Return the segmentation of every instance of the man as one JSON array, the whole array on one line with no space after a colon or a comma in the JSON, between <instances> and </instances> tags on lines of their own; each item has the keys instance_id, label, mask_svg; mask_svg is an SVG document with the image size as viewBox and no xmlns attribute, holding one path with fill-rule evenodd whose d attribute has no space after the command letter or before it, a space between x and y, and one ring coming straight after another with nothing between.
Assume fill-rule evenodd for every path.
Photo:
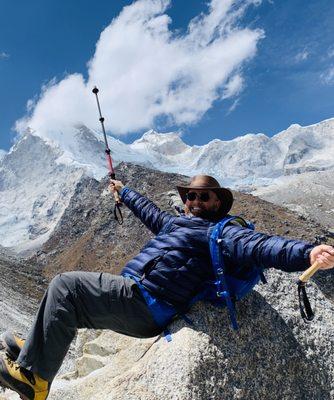
<instances>
[{"instance_id":1,"label":"man","mask_svg":"<svg viewBox=\"0 0 334 400\"><path fill-rule=\"evenodd\" d=\"M25 342L8 332L4 339L10 357L0 359L0 382L18 393L25 399L43 400L47 398L51 383L59 369L78 328L110 329L128 335L138 337L150 337L161 333L174 316L186 309L191 301L201 290L206 281L213 278L208 240L215 224L228 213L232 206L233 196L229 190L221 187L215 179L209 176L201 175L194 177L188 186L179 186L178 191L185 205L185 214L177 217L161 210L145 197L126 187L120 181L112 180L112 190L120 193L123 202L156 236L148 242L138 255L125 266L121 276L102 273L73 272L57 275L51 282L42 301L35 322ZM334 264L334 248L326 245L314 246L304 242L265 235L230 223L223 231L225 265L232 275L237 266L246 269L250 265L255 264L263 268L273 267L287 271L302 271L317 260L322 269L332 268Z\"/></svg>"}]
</instances>

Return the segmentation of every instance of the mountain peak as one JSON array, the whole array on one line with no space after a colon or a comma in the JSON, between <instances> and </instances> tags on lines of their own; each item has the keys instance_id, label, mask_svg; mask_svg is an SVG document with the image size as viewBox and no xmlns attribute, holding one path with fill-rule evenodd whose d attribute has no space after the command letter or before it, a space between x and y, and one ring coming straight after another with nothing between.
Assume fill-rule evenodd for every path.
<instances>
[{"instance_id":1,"label":"mountain peak","mask_svg":"<svg viewBox=\"0 0 334 400\"><path fill-rule=\"evenodd\" d=\"M165 140L169 140L180 139L180 133L178 132L173 132L159 133L153 129L150 129L150 130L144 133L141 138L133 142L133 143L137 143L143 141L152 140L156 140L160 141Z\"/></svg>"},{"instance_id":2,"label":"mountain peak","mask_svg":"<svg viewBox=\"0 0 334 400\"><path fill-rule=\"evenodd\" d=\"M164 155L169 156L173 156L181 153L191 148L191 147L185 144L180 137L180 133L178 132L159 133L152 129L143 134L141 138L135 141L130 145L132 149L141 150L145 148L150 152L158 152Z\"/></svg>"}]
</instances>

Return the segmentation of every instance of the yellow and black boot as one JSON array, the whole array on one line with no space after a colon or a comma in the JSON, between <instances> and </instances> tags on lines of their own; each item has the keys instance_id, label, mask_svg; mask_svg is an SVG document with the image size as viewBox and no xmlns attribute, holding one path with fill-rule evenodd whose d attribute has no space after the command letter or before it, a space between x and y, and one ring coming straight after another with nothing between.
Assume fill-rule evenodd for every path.
<instances>
[{"instance_id":1,"label":"yellow and black boot","mask_svg":"<svg viewBox=\"0 0 334 400\"><path fill-rule=\"evenodd\" d=\"M25 369L8 357L0 357L0 383L1 385L14 391L20 395L21 399L26 400L45 400L48 396L51 384L37 375Z\"/></svg>"},{"instance_id":2,"label":"yellow and black boot","mask_svg":"<svg viewBox=\"0 0 334 400\"><path fill-rule=\"evenodd\" d=\"M15 361L16 361L22 348L24 344L25 340L20 337L9 331L8 331L6 332L5 332L2 338L2 342L6 353L8 357Z\"/></svg>"}]
</instances>

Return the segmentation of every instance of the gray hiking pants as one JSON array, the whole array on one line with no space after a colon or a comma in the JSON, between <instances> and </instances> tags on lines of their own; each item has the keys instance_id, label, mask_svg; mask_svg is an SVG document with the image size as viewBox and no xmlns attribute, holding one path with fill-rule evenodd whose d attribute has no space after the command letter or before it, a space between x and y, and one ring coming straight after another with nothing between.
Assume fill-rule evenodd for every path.
<instances>
[{"instance_id":1,"label":"gray hiking pants","mask_svg":"<svg viewBox=\"0 0 334 400\"><path fill-rule=\"evenodd\" d=\"M70 272L57 275L51 282L44 296L35 320L17 360L21 366L37 374L44 379L51 382L54 378L61 365L78 328L108 329L131 336L142 338L155 336L163 330L157 326L135 282L131 279L105 273L83 272Z\"/></svg>"}]
</instances>

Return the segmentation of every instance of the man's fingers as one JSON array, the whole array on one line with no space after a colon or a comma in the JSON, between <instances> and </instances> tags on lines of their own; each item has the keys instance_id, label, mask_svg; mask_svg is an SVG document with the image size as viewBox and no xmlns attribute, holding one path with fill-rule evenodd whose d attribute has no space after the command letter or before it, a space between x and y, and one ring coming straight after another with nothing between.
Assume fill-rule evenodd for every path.
<instances>
[{"instance_id":1,"label":"man's fingers","mask_svg":"<svg viewBox=\"0 0 334 400\"><path fill-rule=\"evenodd\" d=\"M320 269L329 269L334 267L334 250L333 246L323 244L315 247L314 247L310 253L310 262L312 266L316 261L318 264Z\"/></svg>"},{"instance_id":2,"label":"man's fingers","mask_svg":"<svg viewBox=\"0 0 334 400\"><path fill-rule=\"evenodd\" d=\"M334 257L332 254L332 252L322 252L322 253L318 255L316 259L318 263L320 263L322 269L330 268L333 267L334 263Z\"/></svg>"},{"instance_id":3,"label":"man's fingers","mask_svg":"<svg viewBox=\"0 0 334 400\"><path fill-rule=\"evenodd\" d=\"M124 186L124 184L120 181L112 179L110 179L109 188L112 193L118 192L119 193L122 189Z\"/></svg>"},{"instance_id":4,"label":"man's fingers","mask_svg":"<svg viewBox=\"0 0 334 400\"><path fill-rule=\"evenodd\" d=\"M317 258L317 261L320 261L321 263L330 264L331 262L331 261L328 256L321 254L323 255L319 255Z\"/></svg>"},{"instance_id":5,"label":"man's fingers","mask_svg":"<svg viewBox=\"0 0 334 400\"><path fill-rule=\"evenodd\" d=\"M329 245L322 245L320 246L321 250L322 250L334 255L334 247Z\"/></svg>"}]
</instances>

